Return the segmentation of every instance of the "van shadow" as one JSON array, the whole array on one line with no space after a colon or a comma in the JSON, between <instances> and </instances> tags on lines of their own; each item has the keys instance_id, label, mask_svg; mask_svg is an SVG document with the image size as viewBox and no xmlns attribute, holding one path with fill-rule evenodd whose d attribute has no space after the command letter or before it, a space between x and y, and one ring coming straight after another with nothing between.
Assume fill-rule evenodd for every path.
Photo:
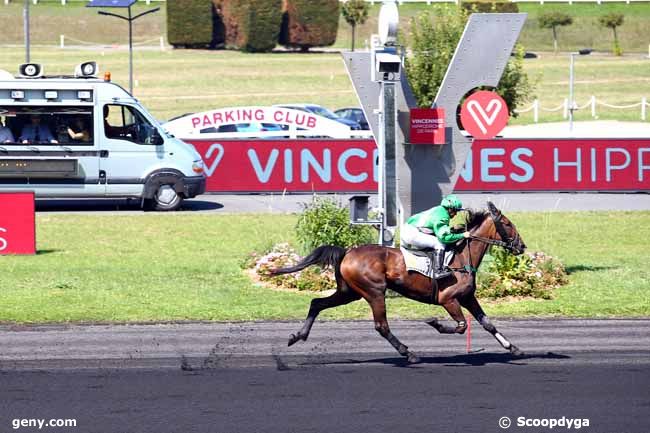
<instances>
[{"instance_id":1,"label":"van shadow","mask_svg":"<svg viewBox=\"0 0 650 433\"><path fill-rule=\"evenodd\" d=\"M44 199L36 200L35 207L36 212L118 212L122 211L137 212L143 211L141 204L141 200L137 199ZM180 211L190 212L216 210L224 207L222 204L203 200L187 199L181 206Z\"/></svg>"},{"instance_id":2,"label":"van shadow","mask_svg":"<svg viewBox=\"0 0 650 433\"><path fill-rule=\"evenodd\" d=\"M405 358L401 357L396 357L372 359L361 361L349 360L341 361L304 363L300 365L320 365L371 364L381 364L399 367L405 367L417 365L440 365L456 367L484 366L490 364L527 365L526 360L562 360L571 359L569 355L558 354L551 352L545 353L530 353L519 356L515 356L509 353L474 353L448 356L420 357L420 362L415 364L409 364Z\"/></svg>"}]
</instances>

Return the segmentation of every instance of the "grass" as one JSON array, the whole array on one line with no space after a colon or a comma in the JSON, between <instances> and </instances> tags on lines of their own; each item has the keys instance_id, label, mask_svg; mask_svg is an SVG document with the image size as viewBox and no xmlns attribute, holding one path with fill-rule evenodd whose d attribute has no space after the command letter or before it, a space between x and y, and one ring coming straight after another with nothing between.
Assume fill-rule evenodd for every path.
<instances>
[{"instance_id":1,"label":"grass","mask_svg":"<svg viewBox=\"0 0 650 433\"><path fill-rule=\"evenodd\" d=\"M3 271L0 275L0 322L107 322L185 320L235 320L302 319L307 311L311 294L274 291L254 286L238 266L246 254L284 240L293 241L292 231L296 216L244 215L188 215L183 213L171 215L102 216L86 215L41 215L37 216L38 254L34 256L0 256ZM500 316L650 316L650 273L646 266L649 249L645 241L650 235L650 212L602 213L532 213L511 215L531 250L541 250L559 257L571 272L569 284L558 291L555 300L485 303L487 313ZM401 299L389 299L389 317L418 318L445 314L442 309ZM324 312L324 317L331 319L369 318L369 309L364 301Z\"/></svg>"}]
</instances>

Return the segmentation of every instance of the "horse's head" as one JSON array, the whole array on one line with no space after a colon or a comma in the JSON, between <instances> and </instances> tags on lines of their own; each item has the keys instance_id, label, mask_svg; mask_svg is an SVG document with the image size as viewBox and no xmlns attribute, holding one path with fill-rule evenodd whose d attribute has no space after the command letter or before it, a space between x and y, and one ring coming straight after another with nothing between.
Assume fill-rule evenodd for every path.
<instances>
[{"instance_id":1,"label":"horse's head","mask_svg":"<svg viewBox=\"0 0 650 433\"><path fill-rule=\"evenodd\" d=\"M489 213L497 231L497 235L501 241L505 243L504 247L514 255L519 255L523 253L526 247L514 224L491 202L489 200L487 203Z\"/></svg>"}]
</instances>

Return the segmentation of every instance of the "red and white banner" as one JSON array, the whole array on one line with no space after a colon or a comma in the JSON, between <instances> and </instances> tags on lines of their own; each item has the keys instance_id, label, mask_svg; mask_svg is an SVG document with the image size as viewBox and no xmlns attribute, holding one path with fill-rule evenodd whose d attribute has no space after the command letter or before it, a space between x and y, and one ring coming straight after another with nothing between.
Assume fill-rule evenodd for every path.
<instances>
[{"instance_id":1,"label":"red and white banner","mask_svg":"<svg viewBox=\"0 0 650 433\"><path fill-rule=\"evenodd\" d=\"M35 224L34 193L0 193L0 255L9 254L35 254L36 250L35 245Z\"/></svg>"},{"instance_id":2,"label":"red and white banner","mask_svg":"<svg viewBox=\"0 0 650 433\"><path fill-rule=\"evenodd\" d=\"M497 139L495 140L476 140L472 147L472 151L456 184L455 191L650 191L650 139L551 139L545 140L523 139Z\"/></svg>"},{"instance_id":3,"label":"red and white banner","mask_svg":"<svg viewBox=\"0 0 650 433\"><path fill-rule=\"evenodd\" d=\"M374 140L223 140L216 141L205 140L186 140L196 148L204 160L207 177L207 192L361 192L377 190L377 175L376 164L378 153Z\"/></svg>"},{"instance_id":4,"label":"red and white banner","mask_svg":"<svg viewBox=\"0 0 650 433\"><path fill-rule=\"evenodd\" d=\"M475 140L470 155L456 185L455 191L650 191L650 139L569 139L563 140L505 139ZM196 140L191 142L203 157L208 177L207 192L372 192L377 190L377 151L374 140Z\"/></svg>"}]
</instances>

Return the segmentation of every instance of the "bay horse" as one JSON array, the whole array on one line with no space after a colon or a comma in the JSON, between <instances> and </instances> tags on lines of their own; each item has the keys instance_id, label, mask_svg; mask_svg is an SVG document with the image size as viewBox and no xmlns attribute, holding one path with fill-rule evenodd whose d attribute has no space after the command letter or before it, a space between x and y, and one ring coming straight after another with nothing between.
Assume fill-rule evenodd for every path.
<instances>
[{"instance_id":1,"label":"bay horse","mask_svg":"<svg viewBox=\"0 0 650 433\"><path fill-rule=\"evenodd\" d=\"M442 305L457 325L449 326L432 319L425 322L443 334L464 334L467 326L461 307L466 308L487 331L494 336L501 346L517 357L524 354L500 333L487 317L475 296L476 286L476 271L490 245L497 245L516 255L522 254L526 247L514 224L491 203L487 202L488 211L472 211L466 228L471 236L458 242L455 247L455 254L450 267L454 274L437 281L416 272L408 272L400 249L373 245L365 245L347 250L336 246L319 246L295 266L271 270L272 275L293 273L312 265L330 266L334 267L337 286L336 292L325 298L312 299L306 320L298 333L291 335L288 342L289 347L300 340L306 341L316 318L321 311L349 303L364 298L371 307L376 329L409 363L419 362L419 358L393 335L387 322L385 299L386 290L390 289L407 298L424 303Z\"/></svg>"}]
</instances>

